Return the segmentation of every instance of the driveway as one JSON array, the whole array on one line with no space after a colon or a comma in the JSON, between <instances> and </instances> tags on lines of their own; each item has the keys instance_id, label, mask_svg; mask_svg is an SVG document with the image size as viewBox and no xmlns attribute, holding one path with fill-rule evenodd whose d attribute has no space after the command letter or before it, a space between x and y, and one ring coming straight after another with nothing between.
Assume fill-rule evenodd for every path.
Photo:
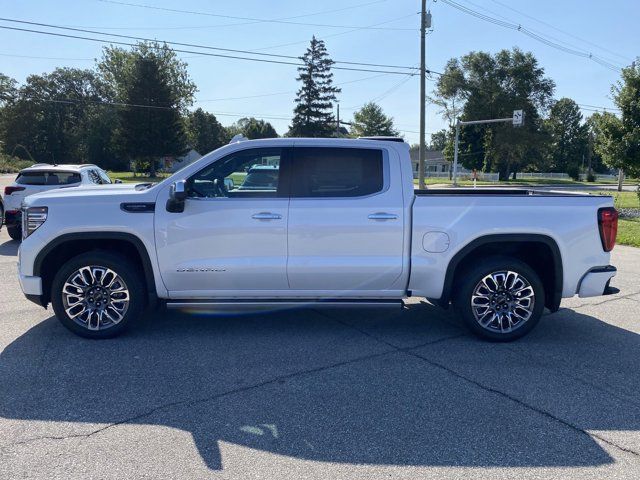
<instances>
[{"instance_id":1,"label":"driveway","mask_svg":"<svg viewBox=\"0 0 640 480\"><path fill-rule=\"evenodd\" d=\"M23 299L15 275L17 244L9 240L3 228L0 239L0 478L90 478L359 479L368 478L422 479L557 478L570 479L639 478L640 465L640 250L617 246L612 259L621 271L613 283L622 290L618 296L564 301L561 311L547 315L527 338L512 344L490 344L469 336L452 313L416 300L399 312L297 310L240 316L150 312L126 336L106 341L86 341L67 332L51 314Z\"/></svg>"}]
</instances>

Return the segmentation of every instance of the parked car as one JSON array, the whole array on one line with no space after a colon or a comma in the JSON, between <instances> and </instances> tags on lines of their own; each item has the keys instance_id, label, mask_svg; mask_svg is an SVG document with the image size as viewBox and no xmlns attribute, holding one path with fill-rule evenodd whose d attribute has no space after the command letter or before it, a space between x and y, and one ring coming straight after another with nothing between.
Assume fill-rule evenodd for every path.
<instances>
[{"instance_id":1,"label":"parked car","mask_svg":"<svg viewBox=\"0 0 640 480\"><path fill-rule=\"evenodd\" d=\"M261 165L257 166L254 166L249 169L246 176L238 189L241 190L256 190L273 189L277 186L279 173L278 166L272 165Z\"/></svg>"},{"instance_id":2,"label":"parked car","mask_svg":"<svg viewBox=\"0 0 640 480\"><path fill-rule=\"evenodd\" d=\"M284 138L236 142L212 152L159 184L126 185L119 189L78 188L40 193L24 199L24 237L19 260L20 285L27 298L45 307L50 303L62 325L79 335L96 339L115 336L139 318L142 310L160 300L170 308L218 310L229 308L282 308L299 305L399 308L406 297L424 297L446 308L451 304L473 333L494 341L510 341L525 335L537 324L546 306L552 312L559 309L561 298L605 295L617 292L609 284L617 269L609 264L615 241L618 217L611 197L514 189L414 189L409 146L401 141L370 139L306 139ZM247 190L221 188L229 177L239 178L251 166L268 160L278 169L278 181L267 189Z\"/></svg>"},{"instance_id":3,"label":"parked car","mask_svg":"<svg viewBox=\"0 0 640 480\"><path fill-rule=\"evenodd\" d=\"M20 171L15 181L4 189L4 200L5 204L3 216L9 236L13 239L18 241L22 238L20 205L23 199L30 195L50 190L83 185L98 185L113 184L111 180L105 171L92 164L78 165L61 165L37 164Z\"/></svg>"}]
</instances>

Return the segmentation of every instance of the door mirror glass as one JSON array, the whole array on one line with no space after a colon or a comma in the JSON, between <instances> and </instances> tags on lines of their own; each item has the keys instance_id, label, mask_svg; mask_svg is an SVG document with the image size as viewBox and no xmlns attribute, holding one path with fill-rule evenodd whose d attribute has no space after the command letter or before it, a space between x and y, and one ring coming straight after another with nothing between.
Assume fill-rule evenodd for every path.
<instances>
[{"instance_id":1,"label":"door mirror glass","mask_svg":"<svg viewBox=\"0 0 640 480\"><path fill-rule=\"evenodd\" d=\"M185 205L185 201L187 197L186 182L185 180L179 180L174 183L170 186L169 195L166 206L167 211L173 213L179 213L184 211Z\"/></svg>"}]
</instances>

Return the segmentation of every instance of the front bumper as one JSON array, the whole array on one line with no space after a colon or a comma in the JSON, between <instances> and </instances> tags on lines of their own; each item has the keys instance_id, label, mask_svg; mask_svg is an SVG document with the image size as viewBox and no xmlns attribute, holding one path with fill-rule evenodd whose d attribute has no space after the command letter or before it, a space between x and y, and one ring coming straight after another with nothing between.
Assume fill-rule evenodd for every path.
<instances>
[{"instance_id":1,"label":"front bumper","mask_svg":"<svg viewBox=\"0 0 640 480\"><path fill-rule=\"evenodd\" d=\"M605 295L617 293L619 290L610 286L611 279L616 275L617 271L616 267L609 265L602 267L595 267L586 272L580 281L578 287L578 294L581 298Z\"/></svg>"},{"instance_id":2,"label":"front bumper","mask_svg":"<svg viewBox=\"0 0 640 480\"><path fill-rule=\"evenodd\" d=\"M46 308L43 294L42 281L41 277L23 275L20 270L20 264L18 264L19 280L20 286L26 298L40 306Z\"/></svg>"}]
</instances>

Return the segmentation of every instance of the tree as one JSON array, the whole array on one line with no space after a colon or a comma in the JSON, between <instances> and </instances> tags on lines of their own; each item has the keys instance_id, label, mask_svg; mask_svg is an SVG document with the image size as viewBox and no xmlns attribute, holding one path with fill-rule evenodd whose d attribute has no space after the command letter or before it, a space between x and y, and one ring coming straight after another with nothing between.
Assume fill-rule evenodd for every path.
<instances>
[{"instance_id":1,"label":"tree","mask_svg":"<svg viewBox=\"0 0 640 480\"><path fill-rule=\"evenodd\" d=\"M622 69L622 79L612 86L611 90L614 102L621 112L620 118L611 113L594 114L592 118L595 128L595 149L601 155L603 160L609 167L619 169L630 175L640 175L640 62L634 62L631 66Z\"/></svg>"},{"instance_id":2,"label":"tree","mask_svg":"<svg viewBox=\"0 0 640 480\"><path fill-rule=\"evenodd\" d=\"M124 92L125 105L120 112L121 139L128 155L136 160L140 169L148 170L151 176L156 176L156 158L164 156L177 156L186 152L186 137L183 123L179 108L179 101L171 87L166 70L154 55L144 56L140 55L136 59Z\"/></svg>"},{"instance_id":3,"label":"tree","mask_svg":"<svg viewBox=\"0 0 640 480\"><path fill-rule=\"evenodd\" d=\"M227 129L229 138L231 138L237 134L241 134L248 139L273 138L277 138L278 135L275 129L270 123L260 119L260 120L253 117L240 119Z\"/></svg>"},{"instance_id":4,"label":"tree","mask_svg":"<svg viewBox=\"0 0 640 480\"><path fill-rule=\"evenodd\" d=\"M304 55L300 58L305 65L298 67L299 75L296 79L302 83L295 100L294 117L287 136L316 137L330 137L334 132L332 108L337 95L341 90L333 85L331 67L334 62L330 59L323 41L317 39L313 36L309 47Z\"/></svg>"},{"instance_id":5,"label":"tree","mask_svg":"<svg viewBox=\"0 0 640 480\"><path fill-rule=\"evenodd\" d=\"M577 104L569 98L562 98L551 107L549 118L545 122L545 126L550 136L549 167L552 172L565 172L575 179L579 179L580 167L588 153L588 127L583 121L583 117Z\"/></svg>"},{"instance_id":6,"label":"tree","mask_svg":"<svg viewBox=\"0 0 640 480\"><path fill-rule=\"evenodd\" d=\"M156 78L163 83L162 92L156 90L154 94L162 93L162 98L147 98L151 103L167 105L161 109L146 106L138 107L123 107L118 115L116 143L120 156L130 158L137 156L136 161L139 166L155 174L155 160L158 156L179 154L185 150L186 138L184 122L177 122L176 118L187 114L187 108L193 104L193 97L197 89L189 76L186 63L180 60L174 51L165 44L154 42L139 42L130 51L117 47L104 47L102 59L97 66L101 78L108 87L110 97L121 103L133 103L131 99L136 87L138 92L134 96L145 102L144 91L140 90L142 62L158 71ZM123 124L124 119L129 119L132 123L140 119L147 126L155 117L162 118L164 132L170 134L153 148L153 138L158 138L158 131L146 130L148 134L137 146L131 137L133 131L143 134L145 130L138 124ZM139 110L136 114L133 109ZM148 115L141 112L147 111ZM159 113L163 109L165 113ZM150 69L146 67L149 74Z\"/></svg>"},{"instance_id":7,"label":"tree","mask_svg":"<svg viewBox=\"0 0 640 480\"><path fill-rule=\"evenodd\" d=\"M362 108L354 113L354 118L350 134L357 137L362 136L397 136L398 132L394 129L393 118L386 116L381 107L373 102L368 102Z\"/></svg>"},{"instance_id":8,"label":"tree","mask_svg":"<svg viewBox=\"0 0 640 480\"><path fill-rule=\"evenodd\" d=\"M109 161L113 162L117 157L112 150L113 122L114 113L113 106L105 104L109 99L106 86L93 71L68 68L59 68L48 74L28 76L25 84L18 89L12 101L3 110L4 150L8 153L14 152L24 158L33 158L41 162L94 163L107 167Z\"/></svg>"},{"instance_id":9,"label":"tree","mask_svg":"<svg viewBox=\"0 0 640 480\"><path fill-rule=\"evenodd\" d=\"M12 78L0 73L0 108L10 102L14 100L17 93L17 87L16 89L17 82Z\"/></svg>"},{"instance_id":10,"label":"tree","mask_svg":"<svg viewBox=\"0 0 640 480\"><path fill-rule=\"evenodd\" d=\"M429 145L430 150L444 151L446 147L448 139L451 133L444 129L443 129L431 134L431 141Z\"/></svg>"},{"instance_id":11,"label":"tree","mask_svg":"<svg viewBox=\"0 0 640 480\"><path fill-rule=\"evenodd\" d=\"M111 95L119 101L123 101L128 93L128 87L131 83L134 75L138 59L142 58L151 59L158 67L169 89L177 107L181 110L186 112L186 108L193 104L193 98L197 88L189 76L186 63L180 60L174 51L166 44L161 44L157 42L139 42L130 50L111 46L103 48L103 57L97 65L97 69L101 77L111 90Z\"/></svg>"},{"instance_id":12,"label":"tree","mask_svg":"<svg viewBox=\"0 0 640 480\"><path fill-rule=\"evenodd\" d=\"M542 127L542 118L550 106L555 85L552 80L544 76L544 71L531 53L525 53L517 49L503 50L494 55L483 52L472 52L459 59L453 59L448 62L443 75L438 80L435 95L444 101L456 99L455 109L461 109L461 120L474 120L510 117L515 109L524 109L526 120L524 127L516 128L509 124L496 124L462 127L460 138L460 150L462 162L465 167L499 172L501 179L506 179L511 174L544 161L547 136Z\"/></svg>"},{"instance_id":13,"label":"tree","mask_svg":"<svg viewBox=\"0 0 640 480\"><path fill-rule=\"evenodd\" d=\"M189 145L201 154L205 154L214 150L220 147L228 142L225 128L221 125L213 114L206 112L201 108L199 108L188 114L186 119L187 129L187 137Z\"/></svg>"}]
</instances>

